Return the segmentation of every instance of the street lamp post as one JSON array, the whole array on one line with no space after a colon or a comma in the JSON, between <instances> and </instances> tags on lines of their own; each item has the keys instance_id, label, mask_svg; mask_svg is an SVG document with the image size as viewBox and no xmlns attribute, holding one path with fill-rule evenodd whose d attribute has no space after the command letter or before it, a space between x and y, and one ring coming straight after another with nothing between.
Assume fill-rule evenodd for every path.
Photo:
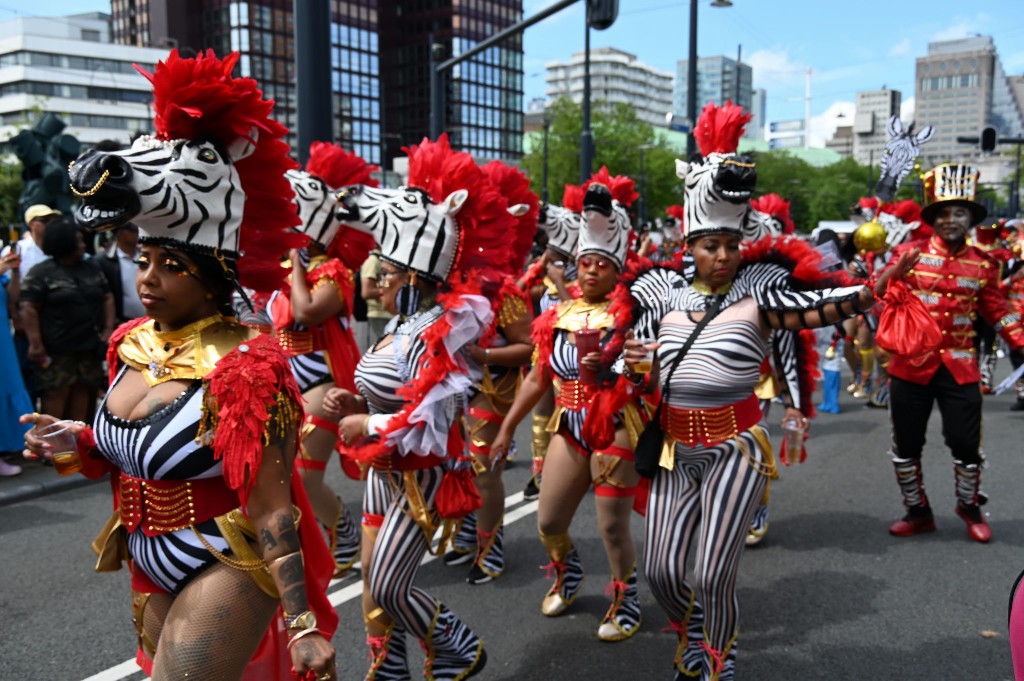
<instances>
[{"instance_id":1,"label":"street lamp post","mask_svg":"<svg viewBox=\"0 0 1024 681\"><path fill-rule=\"evenodd\" d=\"M589 1L586 5L585 17L584 84L581 140L580 145L580 184L586 182L591 176L593 160L593 144L591 126L591 100L590 65L590 4Z\"/></svg>"},{"instance_id":2,"label":"street lamp post","mask_svg":"<svg viewBox=\"0 0 1024 681\"><path fill-rule=\"evenodd\" d=\"M698 10L697 6L698 0L690 0L689 43L687 71L687 116L690 129L687 138L687 145L686 150L687 158L691 157L696 151L694 132L697 115L697 26ZM729 0L714 0L710 5L714 7L730 7L733 3Z\"/></svg>"},{"instance_id":3,"label":"street lamp post","mask_svg":"<svg viewBox=\"0 0 1024 681\"><path fill-rule=\"evenodd\" d=\"M550 119L545 111L543 119L543 155L542 178L542 187L541 198L544 203L548 203L549 194L548 189L549 167L549 141Z\"/></svg>"},{"instance_id":4,"label":"street lamp post","mask_svg":"<svg viewBox=\"0 0 1024 681\"><path fill-rule=\"evenodd\" d=\"M646 185L645 157L644 153L646 150L656 148L656 145L647 144L639 145L640 159L640 172L639 193L637 214L638 226L642 229L646 222L646 197L645 193Z\"/></svg>"}]
</instances>

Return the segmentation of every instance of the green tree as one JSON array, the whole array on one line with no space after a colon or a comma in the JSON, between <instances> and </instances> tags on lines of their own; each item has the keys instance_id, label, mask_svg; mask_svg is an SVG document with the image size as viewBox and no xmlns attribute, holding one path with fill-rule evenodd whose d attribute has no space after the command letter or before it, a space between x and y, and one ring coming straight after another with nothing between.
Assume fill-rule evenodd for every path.
<instances>
[{"instance_id":1,"label":"green tree","mask_svg":"<svg viewBox=\"0 0 1024 681\"><path fill-rule=\"evenodd\" d=\"M636 181L638 193L642 184L648 218L658 215L670 204L682 202L681 186L674 174L674 160L681 152L672 148L652 126L639 120L631 107L620 103L611 108L595 102L592 112L591 126L595 149L593 172L606 165L612 175L627 175ZM548 195L551 203L560 203L565 184L578 184L580 171L580 139L582 131L582 106L563 96L548 108ZM521 167L531 180L531 187L538 195L542 195L543 161L543 143L538 143L535 150L521 159Z\"/></svg>"},{"instance_id":2,"label":"green tree","mask_svg":"<svg viewBox=\"0 0 1024 681\"><path fill-rule=\"evenodd\" d=\"M23 220L19 210L19 200L24 184L22 178L22 166L20 162L0 164L0 225L11 226L19 225Z\"/></svg>"}]
</instances>

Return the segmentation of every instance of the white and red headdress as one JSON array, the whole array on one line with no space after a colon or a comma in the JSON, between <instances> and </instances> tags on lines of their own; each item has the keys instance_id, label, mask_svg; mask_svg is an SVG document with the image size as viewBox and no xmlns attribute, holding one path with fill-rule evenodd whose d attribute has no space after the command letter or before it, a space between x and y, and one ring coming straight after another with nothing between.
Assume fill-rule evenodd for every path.
<instances>
[{"instance_id":1,"label":"white and red headdress","mask_svg":"<svg viewBox=\"0 0 1024 681\"><path fill-rule=\"evenodd\" d=\"M610 257L621 272L624 268L634 235L627 210L637 197L633 180L625 176L611 176L607 168L603 166L583 186L583 222L581 226L577 251L579 257L590 252Z\"/></svg>"},{"instance_id":2,"label":"white and red headdress","mask_svg":"<svg viewBox=\"0 0 1024 681\"><path fill-rule=\"evenodd\" d=\"M685 235L687 240L709 234L728 233L741 237L743 221L756 183L756 173L753 161L736 155L740 138L752 116L730 102L719 108L710 102L704 109L696 124L694 135L703 158L695 163L676 159L676 174L684 183L685 206L686 210Z\"/></svg>"},{"instance_id":3,"label":"white and red headdress","mask_svg":"<svg viewBox=\"0 0 1024 681\"><path fill-rule=\"evenodd\" d=\"M358 184L375 187L380 183L371 176L380 167L367 163L362 157L347 151L339 145L318 141L311 143L305 170L290 170L286 174L296 194L295 200L302 223L298 229L327 251L329 256L338 258L351 270L358 270L374 246L373 236L342 224L336 217L333 195L336 190L349 185Z\"/></svg>"}]
</instances>

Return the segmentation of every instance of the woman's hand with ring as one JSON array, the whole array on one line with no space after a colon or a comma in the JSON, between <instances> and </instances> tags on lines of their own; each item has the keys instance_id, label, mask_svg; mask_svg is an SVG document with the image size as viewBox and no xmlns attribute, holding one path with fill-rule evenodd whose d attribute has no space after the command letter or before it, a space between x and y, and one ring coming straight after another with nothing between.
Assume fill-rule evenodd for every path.
<instances>
[{"instance_id":1,"label":"woman's hand with ring","mask_svg":"<svg viewBox=\"0 0 1024 681\"><path fill-rule=\"evenodd\" d=\"M369 415L365 414L351 414L343 418L339 425L339 435L343 443L347 445L355 443L366 436Z\"/></svg>"}]
</instances>

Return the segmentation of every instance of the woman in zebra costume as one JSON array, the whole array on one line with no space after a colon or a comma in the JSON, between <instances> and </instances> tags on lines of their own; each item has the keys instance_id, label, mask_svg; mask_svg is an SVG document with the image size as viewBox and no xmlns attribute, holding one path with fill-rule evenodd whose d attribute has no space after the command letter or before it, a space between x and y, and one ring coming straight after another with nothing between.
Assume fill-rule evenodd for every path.
<instances>
[{"instance_id":1,"label":"woman in zebra costume","mask_svg":"<svg viewBox=\"0 0 1024 681\"><path fill-rule=\"evenodd\" d=\"M482 671L487 658L480 638L437 599L414 585L415 575L439 525L444 527L438 552L443 552L455 520L480 506L462 426L469 391L482 374L465 356L466 345L477 342L494 320L491 302L482 295L480 271L501 268L496 263L508 254L507 236L515 232L515 219L507 210L507 202L467 153L451 151L446 134L436 142L426 141L409 149L409 187L386 190L354 185L339 192L338 218L346 224L372 234L381 248L383 308L399 315L389 323L385 335L360 359L355 378L358 394L339 389L330 391L324 407L341 419L340 430L347 454L370 465L364 502L362 563L364 578L363 609L371 658L367 679L409 679L404 637L408 632L420 640L426 653L425 673L428 679L463 679Z\"/></svg>"},{"instance_id":2,"label":"woman in zebra costume","mask_svg":"<svg viewBox=\"0 0 1024 681\"><path fill-rule=\"evenodd\" d=\"M818 253L799 240L783 237L741 247L743 218L747 205L729 200L751 185L754 177L743 177L752 165L715 151L738 139L748 118L738 107L708 105L698 123L696 135L708 157L691 163L677 162L677 174L684 180L687 200L686 239L697 269L692 283L673 269L654 268L639 275L630 286L635 334L657 338L655 371L647 375L632 372L646 351L636 339L625 341L625 370L642 390L653 391L659 383L670 395L663 407L662 424L666 437L658 471L652 480L646 515L644 568L654 593L680 639L674 660L677 680L689 678L724 681L733 679L738 631L738 605L735 588L739 560L754 510L775 464L755 389L772 330L807 328L831 324L871 305L874 296L866 287L820 288L834 284L817 270ZM717 313L671 372L679 351L703 316ZM694 579L687 579L686 562L696 541ZM671 374L671 386L662 385Z\"/></svg>"},{"instance_id":3,"label":"woman in zebra costume","mask_svg":"<svg viewBox=\"0 0 1024 681\"><path fill-rule=\"evenodd\" d=\"M355 296L354 277L373 246L372 236L342 226L335 216L333 194L337 189L352 184L377 185L370 175L377 167L331 143L313 142L305 170L290 170L285 174L292 187L302 224L298 229L312 239L308 247L291 253L292 270L288 289L274 293L267 308L277 340L289 356L289 362L307 406L297 466L319 523L325 528L335 563L335 577L352 567L359 553L360 530L341 500L324 481L324 472L338 442L337 423L326 418L321 405L328 390L336 385L354 391L353 374L360 355L349 324Z\"/></svg>"},{"instance_id":4,"label":"woman in zebra costume","mask_svg":"<svg viewBox=\"0 0 1024 681\"><path fill-rule=\"evenodd\" d=\"M582 217L583 188L577 185L565 185L561 206L545 203L541 206L538 217L538 225L548 239L543 256L530 266L520 282L520 287L527 292L534 303L534 311L539 315L560 302L578 298L580 294L575 256ZM554 407L554 396L550 389L534 408L531 425L532 475L523 492L525 500L538 498L544 460L552 434L546 429Z\"/></svg>"},{"instance_id":5,"label":"woman in zebra costume","mask_svg":"<svg viewBox=\"0 0 1024 681\"><path fill-rule=\"evenodd\" d=\"M112 476L116 510L94 545L100 557L97 570L117 570L126 558L131 570L133 619L138 632L140 666L156 681L184 679L286 679L290 676L327 681L335 677L334 651L330 642L338 619L325 594L333 565L300 482L291 474L303 404L286 358L273 339L235 321L230 297L237 286L268 293L283 284L279 259L305 239L288 229L298 221L283 172L291 166L282 126L268 117L272 107L251 79L231 77L239 54L219 60L210 52L185 60L174 51L147 76L154 86L155 135L139 138L128 151L85 153L71 168L71 187L83 200L76 217L86 228L107 229L132 221L140 227L137 287L148 316L127 323L114 333L108 354L112 383L91 427L77 426L82 473L88 477ZM24 419L39 426L53 419L32 414ZM40 441L28 434L29 448L43 452Z\"/></svg>"},{"instance_id":6,"label":"woman in zebra costume","mask_svg":"<svg viewBox=\"0 0 1024 681\"><path fill-rule=\"evenodd\" d=\"M548 449L538 511L538 533L551 561L547 567L556 579L542 600L541 613L550 617L562 615L579 594L583 580L582 562L569 534L572 517L591 484L594 488L599 526L611 571L609 590L614 600L599 626L596 636L603 641L619 641L636 634L642 621L637 587L635 547L630 533L629 522L639 479L632 462L635 437L640 430L637 403L604 412L607 423L614 423L602 446L595 446L583 426L600 391L596 385L581 381L580 362L592 370L600 365L598 351L579 358L574 332L587 328L597 329L607 338L617 321L609 311L610 297L629 255L636 256L630 248L632 232L626 208L636 196L631 179L611 176L603 167L586 188L577 258L582 298L561 302L534 322L534 337L537 347L535 363L492 444L492 456L501 457L508 451L516 426L553 385L556 408L547 428L553 433Z\"/></svg>"},{"instance_id":7,"label":"woman in zebra costume","mask_svg":"<svg viewBox=\"0 0 1024 681\"><path fill-rule=\"evenodd\" d=\"M538 211L538 198L529 188L529 180L519 170L493 160L482 168L485 176L507 200L516 219L516 233L510 234L511 246L507 251L509 257L500 270L481 272L485 296L493 302L494 322L478 343L467 344L466 353L481 369L481 380L474 385L467 412L470 450L476 475L475 481L482 500L480 511L465 515L444 561L448 565L472 564L466 580L471 584L484 584L500 576L504 570L503 535L503 514L505 502L505 489L502 479L504 461L490 461L490 445L521 384L522 368L529 364L533 349L530 337L530 324L533 319L526 296L516 284L516 276L521 272L534 237Z\"/></svg>"}]
</instances>

